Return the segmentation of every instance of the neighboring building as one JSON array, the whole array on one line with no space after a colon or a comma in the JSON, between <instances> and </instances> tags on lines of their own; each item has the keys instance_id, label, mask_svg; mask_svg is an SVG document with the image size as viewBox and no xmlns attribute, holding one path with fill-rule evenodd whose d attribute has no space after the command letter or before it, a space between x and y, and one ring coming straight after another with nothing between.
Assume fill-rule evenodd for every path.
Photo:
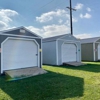
<instances>
[{"instance_id":1,"label":"neighboring building","mask_svg":"<svg viewBox=\"0 0 100 100\"><path fill-rule=\"evenodd\" d=\"M73 36L69 34L63 34L65 35L61 35L47 38L43 39L43 64L57 65L61 65L65 62L81 62L81 46L80 41Z\"/></svg>"},{"instance_id":2,"label":"neighboring building","mask_svg":"<svg viewBox=\"0 0 100 100\"><path fill-rule=\"evenodd\" d=\"M82 39L81 42L81 53L83 54L81 54L83 62L84 61L96 61L100 60L100 37L95 37L93 38Z\"/></svg>"},{"instance_id":3,"label":"neighboring building","mask_svg":"<svg viewBox=\"0 0 100 100\"><path fill-rule=\"evenodd\" d=\"M1 74L6 70L18 69L22 68L35 67L40 67L42 66L42 62L41 45L42 38L36 34L23 27L19 27L19 28L10 29L5 31L1 31L0 34L0 60L1 58L0 62L1 66L0 67L0 74Z\"/></svg>"}]
</instances>

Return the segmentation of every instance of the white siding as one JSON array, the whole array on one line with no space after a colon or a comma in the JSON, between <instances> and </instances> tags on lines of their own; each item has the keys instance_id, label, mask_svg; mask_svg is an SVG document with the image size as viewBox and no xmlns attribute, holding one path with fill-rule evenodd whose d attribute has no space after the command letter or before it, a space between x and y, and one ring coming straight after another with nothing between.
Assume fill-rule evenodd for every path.
<instances>
[{"instance_id":1,"label":"white siding","mask_svg":"<svg viewBox=\"0 0 100 100\"><path fill-rule=\"evenodd\" d=\"M46 64L57 65L57 61L56 58L57 60L56 53L56 41L51 41L53 42L49 42L43 43L43 64Z\"/></svg>"},{"instance_id":2,"label":"white siding","mask_svg":"<svg viewBox=\"0 0 100 100\"><path fill-rule=\"evenodd\" d=\"M98 46L98 60L100 60L100 43Z\"/></svg>"}]
</instances>

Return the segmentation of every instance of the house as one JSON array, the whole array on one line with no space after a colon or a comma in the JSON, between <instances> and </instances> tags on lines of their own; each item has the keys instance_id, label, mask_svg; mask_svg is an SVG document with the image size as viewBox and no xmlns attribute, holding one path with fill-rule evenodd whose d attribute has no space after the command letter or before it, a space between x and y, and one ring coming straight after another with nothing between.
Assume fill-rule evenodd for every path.
<instances>
[{"instance_id":1,"label":"house","mask_svg":"<svg viewBox=\"0 0 100 100\"><path fill-rule=\"evenodd\" d=\"M42 38L36 34L30 31L24 27L18 27L20 28L15 28L4 31L1 31L0 34L0 65L1 63L0 69L0 73L1 75L4 71L9 70L24 68L33 67L37 67L41 68L42 64L42 52L41 54L42 45L41 40L42 42Z\"/></svg>"},{"instance_id":2,"label":"house","mask_svg":"<svg viewBox=\"0 0 100 100\"><path fill-rule=\"evenodd\" d=\"M81 50L82 54L81 57L82 55L82 60L87 61L96 61L100 60L100 37L96 37L92 38L82 39L81 42L82 46L81 44L81 49L82 51Z\"/></svg>"},{"instance_id":3,"label":"house","mask_svg":"<svg viewBox=\"0 0 100 100\"><path fill-rule=\"evenodd\" d=\"M43 64L57 65L61 65L66 62L81 62L81 46L80 41L73 36L69 34L63 34L65 35L53 36L55 37L44 38L43 41Z\"/></svg>"}]
</instances>

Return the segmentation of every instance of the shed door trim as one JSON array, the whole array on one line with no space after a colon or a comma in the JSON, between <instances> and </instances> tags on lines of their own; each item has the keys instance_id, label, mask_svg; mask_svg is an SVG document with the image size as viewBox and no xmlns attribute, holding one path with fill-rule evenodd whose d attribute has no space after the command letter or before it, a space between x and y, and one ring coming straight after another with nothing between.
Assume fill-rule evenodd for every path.
<instances>
[{"instance_id":1,"label":"shed door trim","mask_svg":"<svg viewBox=\"0 0 100 100\"><path fill-rule=\"evenodd\" d=\"M38 64L38 67L40 67L39 62L39 55L40 57L39 50L39 45L36 40L32 39L20 38L11 37L7 37L1 44L1 73L3 73L3 45L7 40L11 39L15 39L19 40L17 39L24 40L31 40L35 42L37 46L38 52L38 56L37 58L38 62L37 60Z\"/></svg>"},{"instance_id":2,"label":"shed door trim","mask_svg":"<svg viewBox=\"0 0 100 100\"><path fill-rule=\"evenodd\" d=\"M100 60L100 44L98 44L98 60Z\"/></svg>"},{"instance_id":3,"label":"shed door trim","mask_svg":"<svg viewBox=\"0 0 100 100\"><path fill-rule=\"evenodd\" d=\"M95 62L95 41L93 44L93 59Z\"/></svg>"}]
</instances>

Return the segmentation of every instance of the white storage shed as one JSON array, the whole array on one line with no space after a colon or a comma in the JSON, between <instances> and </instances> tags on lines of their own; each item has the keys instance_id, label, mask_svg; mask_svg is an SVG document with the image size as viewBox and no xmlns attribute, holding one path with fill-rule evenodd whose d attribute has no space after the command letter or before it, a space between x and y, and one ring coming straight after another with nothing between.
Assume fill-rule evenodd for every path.
<instances>
[{"instance_id":1,"label":"white storage shed","mask_svg":"<svg viewBox=\"0 0 100 100\"><path fill-rule=\"evenodd\" d=\"M61 65L66 62L81 62L81 46L80 41L73 36L69 34L63 34L65 35L53 36L55 37L44 38L43 41L43 64L57 65Z\"/></svg>"}]
</instances>

